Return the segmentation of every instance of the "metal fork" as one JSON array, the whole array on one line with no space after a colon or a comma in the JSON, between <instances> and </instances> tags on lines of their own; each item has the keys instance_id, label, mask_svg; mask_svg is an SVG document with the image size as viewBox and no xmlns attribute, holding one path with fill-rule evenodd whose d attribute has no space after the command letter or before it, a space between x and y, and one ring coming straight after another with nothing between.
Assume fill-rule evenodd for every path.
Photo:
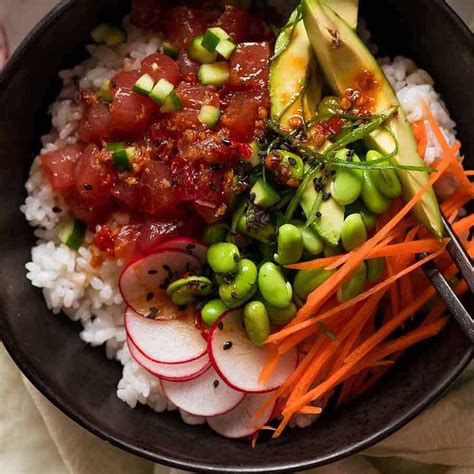
<instances>
[{"instance_id":1,"label":"metal fork","mask_svg":"<svg viewBox=\"0 0 474 474\"><path fill-rule=\"evenodd\" d=\"M433 260L423 264L422 269L431 282L440 297L455 318L470 342L474 344L474 320L471 316L445 278ZM456 266L459 270L468 287L471 294L474 294L474 274L473 263L470 257L467 253L447 220L442 216L445 233L450 240L447 246L447 250ZM418 258L424 258L427 254L422 252Z\"/></svg>"}]
</instances>

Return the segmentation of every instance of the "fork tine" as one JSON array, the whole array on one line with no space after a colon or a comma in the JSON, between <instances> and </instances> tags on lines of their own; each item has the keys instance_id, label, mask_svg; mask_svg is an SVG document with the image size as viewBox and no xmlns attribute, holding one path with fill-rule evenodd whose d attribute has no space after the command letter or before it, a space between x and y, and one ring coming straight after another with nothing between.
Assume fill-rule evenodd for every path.
<instances>
[{"instance_id":1,"label":"fork tine","mask_svg":"<svg viewBox=\"0 0 474 474\"><path fill-rule=\"evenodd\" d=\"M466 252L462 244L449 223L443 215L442 217L445 231L450 240L447 245L447 250L467 284L471 293L474 293L474 273L472 261Z\"/></svg>"},{"instance_id":2,"label":"fork tine","mask_svg":"<svg viewBox=\"0 0 474 474\"><path fill-rule=\"evenodd\" d=\"M459 324L471 343L474 343L474 321L467 310L463 305L454 291L436 265L433 261L429 261L422 266L424 272L431 282L440 297ZM426 257L426 253L422 253L417 256L421 258Z\"/></svg>"}]
</instances>

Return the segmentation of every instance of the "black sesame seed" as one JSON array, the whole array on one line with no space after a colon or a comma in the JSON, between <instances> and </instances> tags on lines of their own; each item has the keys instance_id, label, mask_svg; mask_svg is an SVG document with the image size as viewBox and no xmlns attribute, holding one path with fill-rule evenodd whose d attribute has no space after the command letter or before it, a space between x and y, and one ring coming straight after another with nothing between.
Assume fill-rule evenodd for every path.
<instances>
[{"instance_id":1,"label":"black sesame seed","mask_svg":"<svg viewBox=\"0 0 474 474\"><path fill-rule=\"evenodd\" d=\"M219 386L219 380L214 380L213 385L215 389Z\"/></svg>"},{"instance_id":2,"label":"black sesame seed","mask_svg":"<svg viewBox=\"0 0 474 474\"><path fill-rule=\"evenodd\" d=\"M289 156L288 161L291 166L295 166L297 163L296 159L292 157L290 157Z\"/></svg>"},{"instance_id":3,"label":"black sesame seed","mask_svg":"<svg viewBox=\"0 0 474 474\"><path fill-rule=\"evenodd\" d=\"M146 296L146 300L147 302L153 299L154 295L154 293L152 292L148 292Z\"/></svg>"},{"instance_id":4,"label":"black sesame seed","mask_svg":"<svg viewBox=\"0 0 474 474\"><path fill-rule=\"evenodd\" d=\"M320 168L322 171L325 167L325 163L321 163Z\"/></svg>"},{"instance_id":5,"label":"black sesame seed","mask_svg":"<svg viewBox=\"0 0 474 474\"><path fill-rule=\"evenodd\" d=\"M147 316L148 319L154 319L158 313L159 312L159 308L155 307L150 307L149 309L150 311L148 315Z\"/></svg>"},{"instance_id":6,"label":"black sesame seed","mask_svg":"<svg viewBox=\"0 0 474 474\"><path fill-rule=\"evenodd\" d=\"M62 212L62 209L60 207L56 206L55 205L52 209L52 210L54 213L58 213Z\"/></svg>"},{"instance_id":7,"label":"black sesame seed","mask_svg":"<svg viewBox=\"0 0 474 474\"><path fill-rule=\"evenodd\" d=\"M355 152L354 150L350 149L347 152L347 157L351 157L354 156Z\"/></svg>"},{"instance_id":8,"label":"black sesame seed","mask_svg":"<svg viewBox=\"0 0 474 474\"><path fill-rule=\"evenodd\" d=\"M225 146L229 146L231 145L231 141L227 138L222 138L222 142Z\"/></svg>"},{"instance_id":9,"label":"black sesame seed","mask_svg":"<svg viewBox=\"0 0 474 474\"><path fill-rule=\"evenodd\" d=\"M187 253L191 253L195 248L195 244L188 244L186 247L186 251Z\"/></svg>"},{"instance_id":10,"label":"black sesame seed","mask_svg":"<svg viewBox=\"0 0 474 474\"><path fill-rule=\"evenodd\" d=\"M335 170L331 170L330 174L333 176L337 173L336 172Z\"/></svg>"},{"instance_id":11,"label":"black sesame seed","mask_svg":"<svg viewBox=\"0 0 474 474\"><path fill-rule=\"evenodd\" d=\"M224 328L224 325L221 319L219 322L218 320L217 327L220 331L221 330Z\"/></svg>"},{"instance_id":12,"label":"black sesame seed","mask_svg":"<svg viewBox=\"0 0 474 474\"><path fill-rule=\"evenodd\" d=\"M279 158L281 155L279 151L277 150L272 150L272 155L275 157Z\"/></svg>"},{"instance_id":13,"label":"black sesame seed","mask_svg":"<svg viewBox=\"0 0 474 474\"><path fill-rule=\"evenodd\" d=\"M116 88L117 86L116 82L115 81L111 81L110 84L112 87L112 88Z\"/></svg>"},{"instance_id":14,"label":"black sesame seed","mask_svg":"<svg viewBox=\"0 0 474 474\"><path fill-rule=\"evenodd\" d=\"M158 271L154 269L150 269L149 271L148 269L148 274L151 275L157 274L158 272Z\"/></svg>"},{"instance_id":15,"label":"black sesame seed","mask_svg":"<svg viewBox=\"0 0 474 474\"><path fill-rule=\"evenodd\" d=\"M162 142L162 140L158 140L160 139L156 140L155 140L154 144L156 148L157 147L160 146Z\"/></svg>"},{"instance_id":16,"label":"black sesame seed","mask_svg":"<svg viewBox=\"0 0 474 474\"><path fill-rule=\"evenodd\" d=\"M234 263L235 261L236 263L240 261L240 257L239 255L235 253L233 256Z\"/></svg>"},{"instance_id":17,"label":"black sesame seed","mask_svg":"<svg viewBox=\"0 0 474 474\"><path fill-rule=\"evenodd\" d=\"M170 272L171 270L170 266L166 264L163 264L162 267L165 271ZM155 273L157 272L155 271L154 271Z\"/></svg>"},{"instance_id":18,"label":"black sesame seed","mask_svg":"<svg viewBox=\"0 0 474 474\"><path fill-rule=\"evenodd\" d=\"M93 186L89 184L84 184L83 187L85 190L89 191L93 189Z\"/></svg>"},{"instance_id":19,"label":"black sesame seed","mask_svg":"<svg viewBox=\"0 0 474 474\"><path fill-rule=\"evenodd\" d=\"M226 341L223 346L223 350L228 350L232 347L233 343L230 341Z\"/></svg>"},{"instance_id":20,"label":"black sesame seed","mask_svg":"<svg viewBox=\"0 0 474 474\"><path fill-rule=\"evenodd\" d=\"M231 298L234 299L239 299L239 296L237 292L233 291L231 293Z\"/></svg>"},{"instance_id":21,"label":"black sesame seed","mask_svg":"<svg viewBox=\"0 0 474 474\"><path fill-rule=\"evenodd\" d=\"M317 212L315 214L317 218L320 218L322 215L323 214L319 211L315 211Z\"/></svg>"},{"instance_id":22,"label":"black sesame seed","mask_svg":"<svg viewBox=\"0 0 474 474\"><path fill-rule=\"evenodd\" d=\"M352 156L347 155L347 161L349 162L353 162L353 160Z\"/></svg>"},{"instance_id":23,"label":"black sesame seed","mask_svg":"<svg viewBox=\"0 0 474 474\"><path fill-rule=\"evenodd\" d=\"M322 199L323 201L327 201L331 196L331 194L327 192L325 192L324 194L323 192Z\"/></svg>"}]
</instances>

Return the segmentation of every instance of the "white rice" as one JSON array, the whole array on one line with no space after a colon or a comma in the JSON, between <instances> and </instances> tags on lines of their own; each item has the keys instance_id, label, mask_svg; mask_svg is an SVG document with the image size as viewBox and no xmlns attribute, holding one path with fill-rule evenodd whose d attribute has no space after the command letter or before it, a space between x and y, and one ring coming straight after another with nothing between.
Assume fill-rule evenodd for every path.
<instances>
[{"instance_id":1,"label":"white rice","mask_svg":"<svg viewBox=\"0 0 474 474\"><path fill-rule=\"evenodd\" d=\"M123 318L124 305L117 286L121 263L111 259L106 260L100 268L91 266L91 254L88 249L92 236L89 232L84 245L76 252L61 244L58 237L58 229L70 215L63 199L53 191L42 171L37 157L33 163L26 186L28 196L21 210L34 229L38 244L32 248L32 261L26 264L27 276L34 286L42 289L47 306L56 314L62 312L75 321L81 321L83 329L79 336L86 342L94 346L105 345L106 357L119 361L123 366L122 376L117 387L117 396L133 408L137 403L146 404L157 412L176 409L167 399L157 378L151 375L133 360L125 343L126 337ZM141 59L161 49L161 38L154 33L142 31L130 25L127 17L123 23L128 32L128 42L116 47L92 45L87 47L91 57L71 69L61 71L59 75L63 82L63 87L56 102L50 108L52 119L52 129L50 133L42 137L43 153L78 141L78 128L82 115L81 105L75 101L78 90L92 87L98 89L105 79L109 79L120 69L132 70L139 67ZM414 62L406 58L398 57L391 62L387 57L381 60L382 66L411 122L422 119L422 100L426 101L439 123L448 142L452 145L456 135L455 126L444 104L434 89L434 81L426 71L417 68ZM424 121L428 132L428 145L424 159L428 165L441 156L441 149L432 132L428 122ZM303 427L312 423L316 417L312 415L299 415L291 424ZM443 195L450 194L456 185L455 180L446 180L437 190ZM181 411L181 416L186 423L194 424L204 423L204 419ZM61 208L61 213L53 212L53 207Z\"/></svg>"}]
</instances>

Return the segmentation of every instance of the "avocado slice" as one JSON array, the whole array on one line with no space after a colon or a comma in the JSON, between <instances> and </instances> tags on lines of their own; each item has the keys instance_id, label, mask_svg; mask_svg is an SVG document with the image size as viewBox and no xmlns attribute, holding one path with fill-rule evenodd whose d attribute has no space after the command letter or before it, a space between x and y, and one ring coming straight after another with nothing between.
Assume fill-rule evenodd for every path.
<instances>
[{"instance_id":1,"label":"avocado slice","mask_svg":"<svg viewBox=\"0 0 474 474\"><path fill-rule=\"evenodd\" d=\"M295 127L290 124L290 117L302 117L307 120L313 117L317 112L317 107L321 99L322 83L322 75L314 55L303 21L297 19L301 17L300 9L298 8L292 12L287 23L276 40L274 58L270 70L271 118L279 123L282 128L290 130ZM328 4L332 6L354 29L357 24L358 0L328 0Z\"/></svg>"},{"instance_id":2,"label":"avocado slice","mask_svg":"<svg viewBox=\"0 0 474 474\"><path fill-rule=\"evenodd\" d=\"M291 124L291 117L302 117L307 119L315 114L321 97L322 79L321 73L317 69L317 65L302 19L295 23L301 16L298 8L291 15L286 25L279 35L275 45L275 58L271 63L270 74L271 119L279 121L281 128L290 129L294 128Z\"/></svg>"},{"instance_id":3,"label":"avocado slice","mask_svg":"<svg viewBox=\"0 0 474 474\"><path fill-rule=\"evenodd\" d=\"M358 75L369 72L376 83L375 90L371 90L375 113L398 105L398 111L388 123L399 143L399 153L391 159L396 164L421 166L424 164L417 151L417 145L410 125L399 102L395 93L376 60L349 25L330 8L320 0L302 0L302 9L304 24L314 50L329 85L337 95L342 95L348 88L354 88ZM413 209L414 216L440 239L443 235L443 228L438 204L434 190L430 189ZM399 170L398 174L403 186L403 196L406 202L428 181L428 173ZM367 144L384 154L390 153L394 147L393 137L385 130L379 129L368 137Z\"/></svg>"},{"instance_id":4,"label":"avocado slice","mask_svg":"<svg viewBox=\"0 0 474 474\"><path fill-rule=\"evenodd\" d=\"M344 206L339 205L331 196L329 199L321 201L318 209L322 216L314 220L311 226L326 243L333 247L337 246L340 239L342 226L344 222L345 210ZM309 218L313 209L313 205L318 196L312 181L307 184L300 200L300 204L306 217ZM330 194L330 183L328 183L324 191Z\"/></svg>"}]
</instances>

